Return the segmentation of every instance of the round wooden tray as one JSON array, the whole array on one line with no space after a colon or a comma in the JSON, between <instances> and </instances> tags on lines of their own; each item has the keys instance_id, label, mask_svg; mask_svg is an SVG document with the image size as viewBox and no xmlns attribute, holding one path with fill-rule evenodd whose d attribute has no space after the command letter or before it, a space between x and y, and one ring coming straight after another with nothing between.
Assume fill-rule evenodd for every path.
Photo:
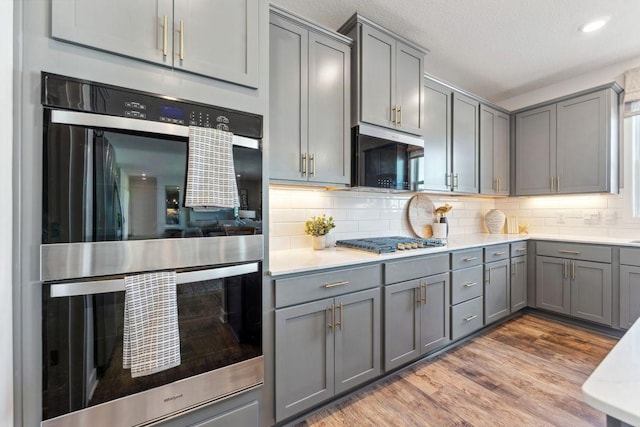
<instances>
[{"instance_id":1,"label":"round wooden tray","mask_svg":"<svg viewBox=\"0 0 640 427\"><path fill-rule=\"evenodd\" d=\"M408 210L408 217L409 223L414 233L419 237L424 238L428 238L432 237L431 224L435 222L435 206L428 196L423 194L415 194L410 200Z\"/></svg>"}]
</instances>

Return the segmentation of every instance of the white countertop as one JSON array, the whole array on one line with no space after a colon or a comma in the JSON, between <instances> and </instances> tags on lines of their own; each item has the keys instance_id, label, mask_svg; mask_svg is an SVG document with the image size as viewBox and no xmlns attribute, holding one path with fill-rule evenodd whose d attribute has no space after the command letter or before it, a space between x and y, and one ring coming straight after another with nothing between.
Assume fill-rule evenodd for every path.
<instances>
[{"instance_id":1,"label":"white countertop","mask_svg":"<svg viewBox=\"0 0 640 427\"><path fill-rule=\"evenodd\" d=\"M270 253L270 264L269 275L274 276L279 276L287 274L309 272L314 270L347 266L370 263L388 260L446 252L503 243L507 243L532 239L539 240L611 245L640 247L640 243L632 243L627 239L619 239L599 237L555 235L476 234L451 236L447 240L447 245L442 247L400 251L388 254L376 254L355 249L336 247L319 250L308 248L274 251Z\"/></svg>"},{"instance_id":2,"label":"white countertop","mask_svg":"<svg viewBox=\"0 0 640 427\"><path fill-rule=\"evenodd\" d=\"M633 325L594 371L582 386L584 400L593 407L623 422L636 426L640 426L640 319L633 324Z\"/></svg>"}]
</instances>

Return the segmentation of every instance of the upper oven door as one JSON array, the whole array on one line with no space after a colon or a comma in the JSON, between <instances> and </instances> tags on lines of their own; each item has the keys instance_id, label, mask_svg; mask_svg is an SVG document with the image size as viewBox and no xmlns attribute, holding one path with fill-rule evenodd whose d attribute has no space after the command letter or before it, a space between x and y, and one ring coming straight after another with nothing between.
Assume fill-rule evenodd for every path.
<instances>
[{"instance_id":1,"label":"upper oven door","mask_svg":"<svg viewBox=\"0 0 640 427\"><path fill-rule=\"evenodd\" d=\"M261 218L262 158L258 140L234 136L233 156L241 204L238 208L199 211L184 207L188 137L188 127L171 124L81 112L45 109L45 124L43 156L42 281L152 270L248 261L262 259L262 223ZM230 240L221 246L204 243L177 243L182 238L208 238L220 236ZM139 251L152 251L155 257L143 254ZM251 234L243 239L236 237L241 233Z\"/></svg>"}]
</instances>

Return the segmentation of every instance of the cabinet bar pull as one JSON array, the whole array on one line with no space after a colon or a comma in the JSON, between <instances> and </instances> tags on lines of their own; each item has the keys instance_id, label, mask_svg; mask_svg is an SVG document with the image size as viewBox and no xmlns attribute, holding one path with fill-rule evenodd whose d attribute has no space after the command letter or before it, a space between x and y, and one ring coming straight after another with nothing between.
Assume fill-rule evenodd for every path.
<instances>
[{"instance_id":1,"label":"cabinet bar pull","mask_svg":"<svg viewBox=\"0 0 640 427\"><path fill-rule=\"evenodd\" d=\"M341 282L337 282L326 284L323 286L326 288L332 288L334 287L348 285L349 283L349 281L339 281Z\"/></svg>"},{"instance_id":2,"label":"cabinet bar pull","mask_svg":"<svg viewBox=\"0 0 640 427\"><path fill-rule=\"evenodd\" d=\"M494 252L494 254L492 255L496 256L503 255L507 252L502 251L500 252Z\"/></svg>"},{"instance_id":3,"label":"cabinet bar pull","mask_svg":"<svg viewBox=\"0 0 640 427\"><path fill-rule=\"evenodd\" d=\"M464 258L463 261L468 262L472 261L477 259L477 257L467 257L469 258Z\"/></svg>"},{"instance_id":4,"label":"cabinet bar pull","mask_svg":"<svg viewBox=\"0 0 640 427\"><path fill-rule=\"evenodd\" d=\"M525 248L518 248L517 247L516 252L523 252L527 249Z\"/></svg>"},{"instance_id":5,"label":"cabinet bar pull","mask_svg":"<svg viewBox=\"0 0 640 427\"><path fill-rule=\"evenodd\" d=\"M163 49L162 47L163 56L167 57L167 36L168 16L164 14L163 25Z\"/></svg>"},{"instance_id":6,"label":"cabinet bar pull","mask_svg":"<svg viewBox=\"0 0 640 427\"><path fill-rule=\"evenodd\" d=\"M473 320L479 316L477 315L471 315L466 317L463 319L467 322L471 322L469 321Z\"/></svg>"},{"instance_id":7,"label":"cabinet bar pull","mask_svg":"<svg viewBox=\"0 0 640 427\"><path fill-rule=\"evenodd\" d=\"M458 173L457 173L453 175L453 189L457 189L459 185L459 180Z\"/></svg>"},{"instance_id":8,"label":"cabinet bar pull","mask_svg":"<svg viewBox=\"0 0 640 427\"><path fill-rule=\"evenodd\" d=\"M184 60L184 21L180 20L180 47L179 58L181 61Z\"/></svg>"},{"instance_id":9,"label":"cabinet bar pull","mask_svg":"<svg viewBox=\"0 0 640 427\"><path fill-rule=\"evenodd\" d=\"M395 104L392 108L393 115L392 120L392 122L395 126L397 123L397 107Z\"/></svg>"},{"instance_id":10,"label":"cabinet bar pull","mask_svg":"<svg viewBox=\"0 0 640 427\"><path fill-rule=\"evenodd\" d=\"M560 176L558 176L557 179L557 192L560 192Z\"/></svg>"},{"instance_id":11,"label":"cabinet bar pull","mask_svg":"<svg viewBox=\"0 0 640 427\"><path fill-rule=\"evenodd\" d=\"M578 255L582 253L580 251L568 250L558 250L559 253L569 254L573 254Z\"/></svg>"},{"instance_id":12,"label":"cabinet bar pull","mask_svg":"<svg viewBox=\"0 0 640 427\"><path fill-rule=\"evenodd\" d=\"M550 191L553 192L555 191L555 177L551 177L550 180L551 181L550 186Z\"/></svg>"},{"instance_id":13,"label":"cabinet bar pull","mask_svg":"<svg viewBox=\"0 0 640 427\"><path fill-rule=\"evenodd\" d=\"M563 274L565 279L569 278L568 277L568 261L565 260L563 266Z\"/></svg>"},{"instance_id":14,"label":"cabinet bar pull","mask_svg":"<svg viewBox=\"0 0 640 427\"><path fill-rule=\"evenodd\" d=\"M467 288L473 287L474 286L478 284L478 282L470 282L463 285L463 286Z\"/></svg>"},{"instance_id":15,"label":"cabinet bar pull","mask_svg":"<svg viewBox=\"0 0 640 427\"><path fill-rule=\"evenodd\" d=\"M340 321L335 323L339 330L342 330L344 326L343 309L343 303L340 303L338 307L340 311Z\"/></svg>"},{"instance_id":16,"label":"cabinet bar pull","mask_svg":"<svg viewBox=\"0 0 640 427\"><path fill-rule=\"evenodd\" d=\"M422 286L420 286L415 288L414 287L414 291L416 296L416 301L417 305L420 305L422 301Z\"/></svg>"},{"instance_id":17,"label":"cabinet bar pull","mask_svg":"<svg viewBox=\"0 0 640 427\"><path fill-rule=\"evenodd\" d=\"M512 267L511 274L512 276L516 276L517 274L517 263L513 262L515 263L512 263Z\"/></svg>"},{"instance_id":18,"label":"cabinet bar pull","mask_svg":"<svg viewBox=\"0 0 640 427\"><path fill-rule=\"evenodd\" d=\"M498 177L497 180L497 193L501 192L500 191L500 177Z\"/></svg>"},{"instance_id":19,"label":"cabinet bar pull","mask_svg":"<svg viewBox=\"0 0 640 427\"><path fill-rule=\"evenodd\" d=\"M427 283L421 285L421 286L424 290L424 297L422 299L422 303L425 304L426 304L427 300Z\"/></svg>"},{"instance_id":20,"label":"cabinet bar pull","mask_svg":"<svg viewBox=\"0 0 640 427\"><path fill-rule=\"evenodd\" d=\"M311 169L310 176L315 176L315 153L314 153L310 155Z\"/></svg>"},{"instance_id":21,"label":"cabinet bar pull","mask_svg":"<svg viewBox=\"0 0 640 427\"><path fill-rule=\"evenodd\" d=\"M487 283L490 284L491 284L491 275L492 269L490 268L487 270L488 274L488 279Z\"/></svg>"},{"instance_id":22,"label":"cabinet bar pull","mask_svg":"<svg viewBox=\"0 0 640 427\"><path fill-rule=\"evenodd\" d=\"M333 331L334 325L335 315L335 311L334 313L335 307L333 303L330 307L327 307L327 310L330 310L331 314L329 318L329 323L328 328Z\"/></svg>"},{"instance_id":23,"label":"cabinet bar pull","mask_svg":"<svg viewBox=\"0 0 640 427\"><path fill-rule=\"evenodd\" d=\"M445 185L448 189L451 185L450 182L451 178L451 174L446 174L445 177Z\"/></svg>"},{"instance_id":24,"label":"cabinet bar pull","mask_svg":"<svg viewBox=\"0 0 640 427\"><path fill-rule=\"evenodd\" d=\"M301 157L301 161L302 165L301 167L302 171L302 176L306 176L307 174L307 154L305 153L303 153Z\"/></svg>"},{"instance_id":25,"label":"cabinet bar pull","mask_svg":"<svg viewBox=\"0 0 640 427\"><path fill-rule=\"evenodd\" d=\"M576 277L576 273L575 262L571 262L572 270L572 280L575 280Z\"/></svg>"},{"instance_id":26,"label":"cabinet bar pull","mask_svg":"<svg viewBox=\"0 0 640 427\"><path fill-rule=\"evenodd\" d=\"M400 105L397 110L398 111L399 119L397 125L400 126L402 125L402 109Z\"/></svg>"}]
</instances>

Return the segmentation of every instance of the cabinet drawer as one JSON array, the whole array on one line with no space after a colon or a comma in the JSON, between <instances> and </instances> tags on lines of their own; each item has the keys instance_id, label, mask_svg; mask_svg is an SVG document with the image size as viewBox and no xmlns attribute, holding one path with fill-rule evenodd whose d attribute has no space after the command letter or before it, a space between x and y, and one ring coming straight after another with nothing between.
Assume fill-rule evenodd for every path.
<instances>
[{"instance_id":1,"label":"cabinet drawer","mask_svg":"<svg viewBox=\"0 0 640 427\"><path fill-rule=\"evenodd\" d=\"M453 271L454 270L471 267L473 266L482 264L483 260L482 253L482 247L477 249L473 249L451 253L452 267Z\"/></svg>"},{"instance_id":2,"label":"cabinet drawer","mask_svg":"<svg viewBox=\"0 0 640 427\"><path fill-rule=\"evenodd\" d=\"M511 243L511 248L510 253L511 257L521 256L527 254L527 241L521 241L523 242L519 242Z\"/></svg>"},{"instance_id":3,"label":"cabinet drawer","mask_svg":"<svg viewBox=\"0 0 640 427\"><path fill-rule=\"evenodd\" d=\"M258 401L253 402L241 407L233 409L207 420L194 425L192 427L221 427L235 425L241 425L246 427L259 425L259 410Z\"/></svg>"},{"instance_id":4,"label":"cabinet drawer","mask_svg":"<svg viewBox=\"0 0 640 427\"><path fill-rule=\"evenodd\" d=\"M609 263L611 263L611 248L601 246L572 243L540 242L536 242L536 254L545 256L558 257L591 261Z\"/></svg>"},{"instance_id":5,"label":"cabinet drawer","mask_svg":"<svg viewBox=\"0 0 640 427\"><path fill-rule=\"evenodd\" d=\"M451 307L451 325L452 341L470 334L483 327L483 302L482 297L478 297L471 300Z\"/></svg>"},{"instance_id":6,"label":"cabinet drawer","mask_svg":"<svg viewBox=\"0 0 640 427\"><path fill-rule=\"evenodd\" d=\"M640 249L620 248L620 264L625 265L640 266Z\"/></svg>"},{"instance_id":7,"label":"cabinet drawer","mask_svg":"<svg viewBox=\"0 0 640 427\"><path fill-rule=\"evenodd\" d=\"M484 248L485 259L485 263L502 260L508 258L510 254L509 244L505 244L501 245L496 245Z\"/></svg>"},{"instance_id":8,"label":"cabinet drawer","mask_svg":"<svg viewBox=\"0 0 640 427\"><path fill-rule=\"evenodd\" d=\"M384 272L384 283L387 284L395 283L438 274L449 271L449 262L448 253L432 256L399 261L389 262L385 263Z\"/></svg>"},{"instance_id":9,"label":"cabinet drawer","mask_svg":"<svg viewBox=\"0 0 640 427\"><path fill-rule=\"evenodd\" d=\"M451 304L454 305L483 295L483 268L481 264L480 265L466 269L458 270L452 272L451 299Z\"/></svg>"},{"instance_id":10,"label":"cabinet drawer","mask_svg":"<svg viewBox=\"0 0 640 427\"><path fill-rule=\"evenodd\" d=\"M381 284L381 265L367 266L306 275L282 279L275 279L275 307L281 307L338 295L349 292L357 291L377 286Z\"/></svg>"}]
</instances>

